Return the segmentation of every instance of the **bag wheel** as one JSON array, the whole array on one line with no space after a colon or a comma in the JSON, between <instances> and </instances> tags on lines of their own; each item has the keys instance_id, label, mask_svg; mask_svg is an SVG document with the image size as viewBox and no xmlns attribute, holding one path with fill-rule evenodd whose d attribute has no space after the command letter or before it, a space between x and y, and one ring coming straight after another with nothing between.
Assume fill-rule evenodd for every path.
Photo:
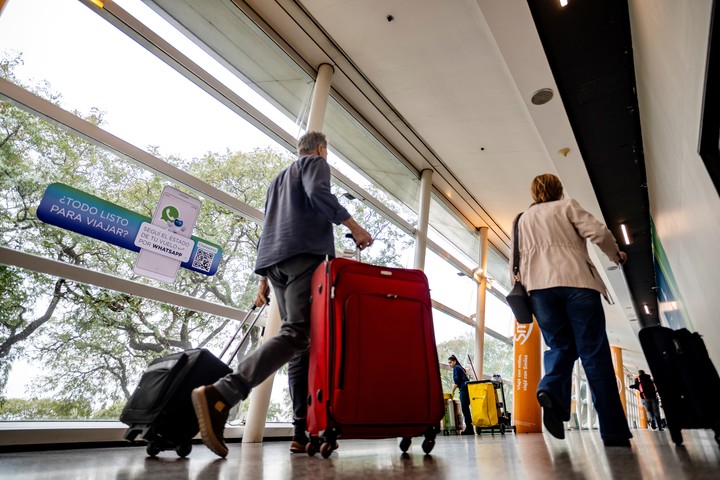
<instances>
[{"instance_id":1,"label":"bag wheel","mask_svg":"<svg viewBox=\"0 0 720 480\"><path fill-rule=\"evenodd\" d=\"M411 437L403 437L399 445L400 448L403 453L407 452L410 446L412 441Z\"/></svg>"},{"instance_id":2,"label":"bag wheel","mask_svg":"<svg viewBox=\"0 0 720 480\"><path fill-rule=\"evenodd\" d=\"M149 442L146 448L146 453L151 457L155 457L162 450L153 442Z\"/></svg>"},{"instance_id":3,"label":"bag wheel","mask_svg":"<svg viewBox=\"0 0 720 480\"><path fill-rule=\"evenodd\" d=\"M427 439L425 439L422 444L422 449L424 453L429 454L432 450L435 444L435 440Z\"/></svg>"},{"instance_id":4,"label":"bag wheel","mask_svg":"<svg viewBox=\"0 0 720 480\"><path fill-rule=\"evenodd\" d=\"M189 455L192 450L192 444L190 443L184 443L176 447L176 452L179 457L184 458L188 455Z\"/></svg>"}]
</instances>

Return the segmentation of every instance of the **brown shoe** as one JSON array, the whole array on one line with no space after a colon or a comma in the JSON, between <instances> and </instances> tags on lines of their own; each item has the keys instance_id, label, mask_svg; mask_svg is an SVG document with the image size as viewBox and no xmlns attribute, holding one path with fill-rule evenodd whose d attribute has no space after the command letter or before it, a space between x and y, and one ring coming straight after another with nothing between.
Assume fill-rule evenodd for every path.
<instances>
[{"instance_id":1,"label":"brown shoe","mask_svg":"<svg viewBox=\"0 0 720 480\"><path fill-rule=\"evenodd\" d=\"M309 441L306 436L299 436L295 435L297 436L293 436L290 448L290 453L306 453L306 446Z\"/></svg>"},{"instance_id":2,"label":"brown shoe","mask_svg":"<svg viewBox=\"0 0 720 480\"><path fill-rule=\"evenodd\" d=\"M206 446L219 456L225 458L228 453L228 448L224 442L223 433L225 425L229 415L230 406L213 386L209 385L196 388L192 391L191 396L194 409L197 417L202 439Z\"/></svg>"}]
</instances>

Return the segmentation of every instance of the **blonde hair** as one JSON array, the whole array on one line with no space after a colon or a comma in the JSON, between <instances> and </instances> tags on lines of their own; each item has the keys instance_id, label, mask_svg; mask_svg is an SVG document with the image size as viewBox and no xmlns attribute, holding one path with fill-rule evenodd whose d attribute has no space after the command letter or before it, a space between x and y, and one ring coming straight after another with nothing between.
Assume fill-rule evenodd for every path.
<instances>
[{"instance_id":1,"label":"blonde hair","mask_svg":"<svg viewBox=\"0 0 720 480\"><path fill-rule=\"evenodd\" d=\"M564 196L562 183L558 177L552 174L547 173L535 177L532 182L530 188L530 192L534 202L537 203L543 203L562 199Z\"/></svg>"}]
</instances>

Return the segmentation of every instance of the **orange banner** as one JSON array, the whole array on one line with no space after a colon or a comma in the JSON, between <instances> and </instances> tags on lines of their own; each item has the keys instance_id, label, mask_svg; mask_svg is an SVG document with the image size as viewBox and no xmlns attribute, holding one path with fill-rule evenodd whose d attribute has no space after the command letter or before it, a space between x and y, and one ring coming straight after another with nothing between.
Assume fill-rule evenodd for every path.
<instances>
[{"instance_id":1,"label":"orange banner","mask_svg":"<svg viewBox=\"0 0 720 480\"><path fill-rule=\"evenodd\" d=\"M514 347L514 364L513 383L514 387L513 406L513 420L517 433L542 433L542 412L536 398L536 390L541 377L541 333L535 320L532 324L523 324L515 323Z\"/></svg>"},{"instance_id":2,"label":"orange banner","mask_svg":"<svg viewBox=\"0 0 720 480\"><path fill-rule=\"evenodd\" d=\"M625 381L622 348L617 346L611 345L611 352L615 373L617 387L618 391L624 411L627 417L627 403L625 393Z\"/></svg>"}]
</instances>

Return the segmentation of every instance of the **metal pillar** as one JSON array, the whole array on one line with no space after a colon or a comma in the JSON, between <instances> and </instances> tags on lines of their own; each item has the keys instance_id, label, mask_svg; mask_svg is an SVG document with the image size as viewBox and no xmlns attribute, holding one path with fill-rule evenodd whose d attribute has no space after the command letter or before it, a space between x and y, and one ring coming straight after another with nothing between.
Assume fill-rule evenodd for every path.
<instances>
[{"instance_id":1,"label":"metal pillar","mask_svg":"<svg viewBox=\"0 0 720 480\"><path fill-rule=\"evenodd\" d=\"M266 421L275 374L274 373L252 391L246 423L243 433L242 443L262 443ZM276 301L270 302L269 312L262 342L277 334L280 328L281 321L279 309Z\"/></svg>"},{"instance_id":2,"label":"metal pillar","mask_svg":"<svg viewBox=\"0 0 720 480\"><path fill-rule=\"evenodd\" d=\"M481 227L479 232L480 236L480 264L475 273L475 278L478 282L476 323L475 346L477 372L479 377L483 379L484 364L485 320L487 280L488 227Z\"/></svg>"},{"instance_id":3,"label":"metal pillar","mask_svg":"<svg viewBox=\"0 0 720 480\"><path fill-rule=\"evenodd\" d=\"M334 70L331 64L321 64L318 69L318 73L316 78L311 101L309 116L307 127L308 132L313 131L322 132L323 128L325 114L327 106L331 84L332 77Z\"/></svg>"},{"instance_id":4,"label":"metal pillar","mask_svg":"<svg viewBox=\"0 0 720 480\"><path fill-rule=\"evenodd\" d=\"M426 250L427 248L427 237L429 218L429 213L431 192L433 171L429 169L424 169L421 174L421 183L419 203L418 223L416 228L415 237L415 245L414 268L424 270Z\"/></svg>"},{"instance_id":5,"label":"metal pillar","mask_svg":"<svg viewBox=\"0 0 720 480\"><path fill-rule=\"evenodd\" d=\"M576 360L573 371L574 395L574 418L571 419L577 429L581 430L583 426L583 420L582 413L584 409L583 406L583 401L581 393L582 388L581 367L580 362Z\"/></svg>"}]
</instances>

